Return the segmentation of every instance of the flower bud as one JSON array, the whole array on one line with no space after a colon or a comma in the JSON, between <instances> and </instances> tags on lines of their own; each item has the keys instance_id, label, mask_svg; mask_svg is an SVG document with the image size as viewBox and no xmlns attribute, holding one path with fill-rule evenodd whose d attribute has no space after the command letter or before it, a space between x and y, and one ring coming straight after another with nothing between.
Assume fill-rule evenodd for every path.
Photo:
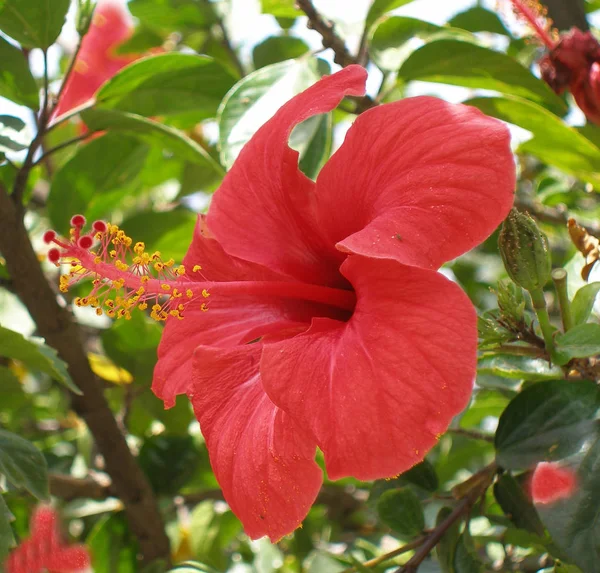
<instances>
[{"instance_id":1,"label":"flower bud","mask_svg":"<svg viewBox=\"0 0 600 573\"><path fill-rule=\"evenodd\" d=\"M551 261L547 237L539 228L534 220L528 214L522 213L513 208L502 225L499 238L499 247L505 267L511 279L518 285L529 291L536 291L542 289L549 279L551 271Z\"/></svg>"},{"instance_id":2,"label":"flower bud","mask_svg":"<svg viewBox=\"0 0 600 573\"><path fill-rule=\"evenodd\" d=\"M88 31L92 21L95 7L95 3L91 0L78 0L78 7L76 19L76 29L79 35L83 37Z\"/></svg>"}]
</instances>

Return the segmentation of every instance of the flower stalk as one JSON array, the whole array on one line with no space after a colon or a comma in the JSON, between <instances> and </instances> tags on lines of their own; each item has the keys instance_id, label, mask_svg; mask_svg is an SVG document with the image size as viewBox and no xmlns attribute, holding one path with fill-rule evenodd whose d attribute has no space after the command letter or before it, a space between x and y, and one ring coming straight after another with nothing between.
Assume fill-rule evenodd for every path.
<instances>
[{"instance_id":1,"label":"flower stalk","mask_svg":"<svg viewBox=\"0 0 600 573\"><path fill-rule=\"evenodd\" d=\"M554 334L554 327L551 325L544 294L541 288L530 292L534 310L536 314L544 340L547 349L550 354L554 353L555 348L553 336Z\"/></svg>"},{"instance_id":2,"label":"flower stalk","mask_svg":"<svg viewBox=\"0 0 600 573\"><path fill-rule=\"evenodd\" d=\"M557 268L552 271L552 277L558 297L559 304L564 331L566 332L574 326L571 309L571 304L568 296L567 287L567 273L565 269L561 268Z\"/></svg>"}]
</instances>

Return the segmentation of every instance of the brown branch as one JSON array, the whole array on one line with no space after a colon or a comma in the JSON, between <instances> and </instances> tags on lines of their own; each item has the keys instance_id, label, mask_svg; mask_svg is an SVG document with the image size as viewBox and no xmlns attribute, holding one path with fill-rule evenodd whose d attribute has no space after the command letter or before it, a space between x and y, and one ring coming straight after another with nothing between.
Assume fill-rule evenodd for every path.
<instances>
[{"instance_id":1,"label":"brown branch","mask_svg":"<svg viewBox=\"0 0 600 573\"><path fill-rule=\"evenodd\" d=\"M63 474L49 473L50 494L65 501L70 501L82 498L94 500L103 500L109 497L116 497L117 493L110 484L104 484L93 478L77 478Z\"/></svg>"},{"instance_id":2,"label":"brown branch","mask_svg":"<svg viewBox=\"0 0 600 573\"><path fill-rule=\"evenodd\" d=\"M448 434L459 435L470 438L484 441L493 443L494 439L493 435L482 432L476 430L472 430L461 428L452 428L448 429Z\"/></svg>"},{"instance_id":3,"label":"brown branch","mask_svg":"<svg viewBox=\"0 0 600 573\"><path fill-rule=\"evenodd\" d=\"M75 383L83 393L81 396L71 395L71 402L74 410L86 423L105 462L106 471L110 475L115 492L123 503L131 531L138 539L142 563L147 564L157 559L169 560L170 548L154 494L146 478L128 447L103 393L101 384L91 370L82 342L80 330L67 310L58 304L56 295L46 280L30 241L21 214L4 187L0 182L0 250L6 261L6 266L16 292L36 323L38 331L69 365L69 371Z\"/></svg>"},{"instance_id":4,"label":"brown branch","mask_svg":"<svg viewBox=\"0 0 600 573\"><path fill-rule=\"evenodd\" d=\"M343 67L357 62L357 60L351 55L346 46L344 41L336 33L333 24L322 17L315 8L311 0L297 0L296 5L308 16L308 28L313 29L319 33L322 37L322 43L325 48L331 48L334 52L334 61Z\"/></svg>"}]
</instances>

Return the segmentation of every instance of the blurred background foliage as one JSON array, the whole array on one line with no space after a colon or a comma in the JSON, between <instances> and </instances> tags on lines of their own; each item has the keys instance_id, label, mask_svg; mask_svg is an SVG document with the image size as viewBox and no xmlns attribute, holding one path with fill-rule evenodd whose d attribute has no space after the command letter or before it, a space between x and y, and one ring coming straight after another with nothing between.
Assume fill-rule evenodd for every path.
<instances>
[{"instance_id":1,"label":"blurred background foliage","mask_svg":"<svg viewBox=\"0 0 600 573\"><path fill-rule=\"evenodd\" d=\"M562 341L571 352L563 369L549 359L527 294L507 280L495 234L477 249L446 265L442 271L462 285L480 312L481 342L478 378L471 403L423 463L395 479L366 484L350 479L326 483L303 527L274 546L265 540L250 541L221 497L200 431L186 399L167 411L149 389L162 328L139 312L128 322L113 322L84 308L73 308L92 370L100 379L112 414L150 484L170 541L170 554L151 564L139 555L138 542L88 427L71 408L67 390L78 391L66 365L43 339L13 289L11 277L0 259L0 489L0 563L14 540L25 539L33 506L50 495L62 514L68 536L89 546L96 573L170 570L169 558L178 573L202 571L313 573L398 570L439 524L440 543L419 566L421 572L530 571L600 571L600 525L584 508L600 504L600 475L596 455L599 335L593 327L582 339ZM180 261L188 247L198 212L206 211L211 196L246 141L282 103L337 67L340 56L321 46L322 37L293 1L130 0L127 4L136 28L118 48L118 53L150 56L133 62L101 87L94 100L47 130L29 167L24 193L26 228L49 281L58 284L57 270L45 261L41 234L50 227L65 233L72 213L111 220L137 240ZM586 287L580 272L587 262L568 236L566 221L571 216L599 237L600 127L586 122L569 95L557 96L539 77L540 44L522 38L530 32L514 17L506 0L494 3L415 0L376 0L370 3L317 2L335 32L369 69L368 101L347 100L331 114L315 117L297 127L290 139L305 174L314 178L364 104L389 102L422 92L469 104L510 124L519 175L515 206L532 214L549 238L553 266L567 269L569 296L579 295L579 323L598 326L597 286ZM36 135L34 121L45 84L55 96L77 46L77 5L57 0L47 15L36 1L0 0L0 183L12 190ZM587 500L538 511L528 497L526 483L536 462L561 459L579 471ZM553 324L561 324L557 293L549 286L545 295ZM593 24L600 3L569 3L574 23L579 5ZM587 371L577 370L575 360L586 360ZM444 522L458 506L460 517ZM600 280L592 267L589 283ZM68 305L77 289L63 297Z\"/></svg>"}]
</instances>

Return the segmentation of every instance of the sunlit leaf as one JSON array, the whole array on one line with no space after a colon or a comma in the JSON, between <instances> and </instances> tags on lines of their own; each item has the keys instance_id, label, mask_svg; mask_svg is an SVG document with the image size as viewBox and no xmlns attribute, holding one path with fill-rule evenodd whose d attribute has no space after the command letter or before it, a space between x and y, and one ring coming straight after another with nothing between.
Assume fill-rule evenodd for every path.
<instances>
[{"instance_id":1,"label":"sunlit leaf","mask_svg":"<svg viewBox=\"0 0 600 573\"><path fill-rule=\"evenodd\" d=\"M15 47L0 36L0 60L2 64L0 67L0 96L8 99L18 104L27 106L33 109L38 109L39 105L39 100L38 89L34 79L30 71L28 63L22 51Z\"/></svg>"}]
</instances>

